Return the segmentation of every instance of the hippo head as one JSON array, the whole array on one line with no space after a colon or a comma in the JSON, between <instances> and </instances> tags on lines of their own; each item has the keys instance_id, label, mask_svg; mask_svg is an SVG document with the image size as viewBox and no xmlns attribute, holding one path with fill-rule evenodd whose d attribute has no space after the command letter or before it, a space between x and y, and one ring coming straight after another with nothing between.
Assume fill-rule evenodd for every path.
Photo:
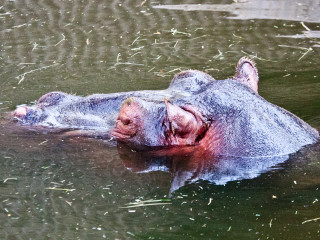
<instances>
[{"instance_id":1,"label":"hippo head","mask_svg":"<svg viewBox=\"0 0 320 240\"><path fill-rule=\"evenodd\" d=\"M56 106L62 102L66 98L67 94L60 92L51 92L44 95L38 100L36 104L32 106L28 106L24 105L18 106L14 113L14 118L18 121L23 125L37 125L40 123L45 126L50 126L54 125L56 121L52 122L53 118L50 118L50 114Z\"/></svg>"},{"instance_id":2,"label":"hippo head","mask_svg":"<svg viewBox=\"0 0 320 240\"><path fill-rule=\"evenodd\" d=\"M196 108L190 105L180 106L176 105L165 99L161 102L156 102L134 97L124 100L116 122L116 126L111 133L119 140L133 145L146 146L161 146L184 145L192 145L199 141L202 138L208 127L206 122Z\"/></svg>"},{"instance_id":3,"label":"hippo head","mask_svg":"<svg viewBox=\"0 0 320 240\"><path fill-rule=\"evenodd\" d=\"M217 81L203 73L198 71L189 71L178 74L173 80L168 90L173 92L171 100L165 99L155 101L149 98L131 97L124 101L120 109L115 128L110 132L119 141L138 146L182 146L195 145L205 138L215 139L212 135L214 131L217 135L217 128L213 129L213 125L217 126L213 119L218 117L220 111L212 112L220 108L224 111L235 111L229 107L223 106L225 100L221 100L221 95L230 94L230 91L237 91L236 87L240 86L241 91L246 91L250 94L256 95L258 88L258 73L253 62L249 59L244 57L238 63L236 69L236 73L232 79L228 79L229 82L236 82L236 84L225 84L224 93L217 89L223 81ZM188 91L190 96L182 98L175 98L175 91ZM237 97L237 93L229 99L231 103L237 101L232 97Z\"/></svg>"},{"instance_id":4,"label":"hippo head","mask_svg":"<svg viewBox=\"0 0 320 240\"><path fill-rule=\"evenodd\" d=\"M235 109L229 106L224 106L226 101L230 105L237 101L237 95L241 97L244 90L250 94L257 95L258 87L258 73L253 61L243 56L239 61L236 68L236 73L233 78L227 80L224 89L220 90L222 81L216 81L204 73L190 70L176 75L167 91L171 91L172 99L164 99L156 102L149 98L145 99L135 97L129 98L123 102L118 117L116 121L116 125L111 134L119 140L130 144L144 146L179 146L194 145L200 142L204 138L216 139L211 136L213 132L217 132L217 128L213 129L213 125L217 126L214 119L219 117L219 112L234 111ZM175 98L176 92L188 92L190 96ZM224 100L220 97L232 94L231 91L240 92L240 94L235 94L228 99ZM238 108L237 103L235 103L235 108ZM239 86L240 90L235 89Z\"/></svg>"}]
</instances>

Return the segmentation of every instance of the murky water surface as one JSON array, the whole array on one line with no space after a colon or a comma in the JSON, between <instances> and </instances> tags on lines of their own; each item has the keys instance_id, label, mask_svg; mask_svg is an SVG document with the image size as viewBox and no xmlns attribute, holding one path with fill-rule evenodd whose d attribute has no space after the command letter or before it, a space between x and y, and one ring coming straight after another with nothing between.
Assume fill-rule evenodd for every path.
<instances>
[{"instance_id":1,"label":"murky water surface","mask_svg":"<svg viewBox=\"0 0 320 240\"><path fill-rule=\"evenodd\" d=\"M309 146L287 159L264 159L260 162L250 161L240 163L235 159L220 159L216 161L202 162L189 156L158 159L153 156L136 153L128 149L116 147L114 143L93 139L61 139L58 135L19 130L5 120L5 115L20 104L30 104L46 92L58 90L81 95L145 89L162 89L167 87L174 74L181 70L190 68L206 71L217 79L223 79L233 74L235 64L240 57L246 55L255 59L260 72L260 94L266 99L291 111L316 128L320 128L320 0L278 1L269 0L231 1L104 1L100 0L72 1L46 1L17 0L0 2L0 117L0 239L320 239L320 145Z\"/></svg>"}]
</instances>

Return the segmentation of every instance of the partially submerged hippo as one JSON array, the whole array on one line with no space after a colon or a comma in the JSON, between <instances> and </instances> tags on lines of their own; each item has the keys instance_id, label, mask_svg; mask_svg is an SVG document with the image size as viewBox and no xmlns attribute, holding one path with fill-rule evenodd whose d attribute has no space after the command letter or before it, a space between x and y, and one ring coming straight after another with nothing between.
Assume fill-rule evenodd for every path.
<instances>
[{"instance_id":1,"label":"partially submerged hippo","mask_svg":"<svg viewBox=\"0 0 320 240\"><path fill-rule=\"evenodd\" d=\"M318 132L296 116L289 112L268 102L258 94L258 72L253 61L244 56L239 60L234 77L217 81L210 76L202 72L193 70L182 72L174 77L168 89L164 90L142 91L108 94L97 94L85 97L80 97L60 92L51 92L41 97L36 104L30 107L22 106L18 107L14 113L15 118L23 125L41 126L71 130L69 134L73 134L106 138L114 137L120 141L136 147L142 147L195 146L216 155L223 155L247 157L275 156L284 155L295 152L305 145L315 143L319 138Z\"/></svg>"}]
</instances>

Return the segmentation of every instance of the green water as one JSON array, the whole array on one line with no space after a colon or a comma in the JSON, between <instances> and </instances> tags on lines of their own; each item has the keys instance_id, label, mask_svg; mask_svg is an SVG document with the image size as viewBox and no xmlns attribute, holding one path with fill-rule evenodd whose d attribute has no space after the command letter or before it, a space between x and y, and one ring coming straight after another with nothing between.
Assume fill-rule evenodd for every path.
<instances>
[{"instance_id":1,"label":"green water","mask_svg":"<svg viewBox=\"0 0 320 240\"><path fill-rule=\"evenodd\" d=\"M223 79L233 75L236 61L244 55L250 56L256 61L260 76L259 91L264 98L293 112L314 127L320 130L320 30L319 1L197 1L200 5L192 5L194 1L165 1L155 2L145 1L45 1L17 0L0 3L0 213L0 239L320 239L320 147L316 144L294 154L285 162L267 169L260 174L253 175L221 185L202 180L180 184L180 188L170 193L170 189L181 172L177 166L160 166L158 171L135 171L135 162L129 162L123 158L114 144L94 139L60 139L58 135L16 130L15 125L7 122L6 115L18 105L31 103L47 92L58 90L79 95L148 89L162 89L168 86L175 73L190 68L205 71L217 79ZM159 200L146 206L133 207L131 203L150 199Z\"/></svg>"}]
</instances>

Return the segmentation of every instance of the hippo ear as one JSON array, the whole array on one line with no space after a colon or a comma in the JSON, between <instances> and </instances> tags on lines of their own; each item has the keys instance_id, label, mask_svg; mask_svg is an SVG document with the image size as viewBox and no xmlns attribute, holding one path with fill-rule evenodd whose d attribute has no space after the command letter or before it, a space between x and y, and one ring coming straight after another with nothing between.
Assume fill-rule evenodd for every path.
<instances>
[{"instance_id":1,"label":"hippo ear","mask_svg":"<svg viewBox=\"0 0 320 240\"><path fill-rule=\"evenodd\" d=\"M247 57L242 57L238 62L238 63L236 67L236 72L234 77L232 78L235 80L243 83L250 87L253 90L258 93L258 83L259 79L258 72L257 68L255 66L255 62Z\"/></svg>"},{"instance_id":2,"label":"hippo ear","mask_svg":"<svg viewBox=\"0 0 320 240\"><path fill-rule=\"evenodd\" d=\"M194 144L199 137L202 133L204 129L204 125L198 113L191 107L182 108L169 102L168 100L165 100L167 115L167 119L170 127L170 131L173 144L184 145L189 145Z\"/></svg>"}]
</instances>

